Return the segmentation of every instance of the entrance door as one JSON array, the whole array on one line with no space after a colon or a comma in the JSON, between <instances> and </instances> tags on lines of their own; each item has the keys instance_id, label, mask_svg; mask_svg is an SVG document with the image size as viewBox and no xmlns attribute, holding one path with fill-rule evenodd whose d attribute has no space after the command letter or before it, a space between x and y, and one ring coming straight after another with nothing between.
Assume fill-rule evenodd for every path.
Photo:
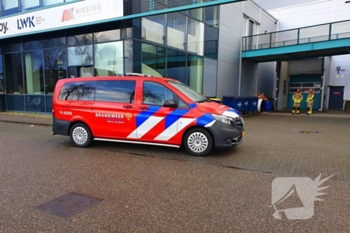
<instances>
[{"instance_id":1,"label":"entrance door","mask_svg":"<svg viewBox=\"0 0 350 233\"><path fill-rule=\"evenodd\" d=\"M344 87L330 87L330 92L329 105L328 109L331 110L342 110L343 106L343 104L344 98L343 100L344 94Z\"/></svg>"}]
</instances>

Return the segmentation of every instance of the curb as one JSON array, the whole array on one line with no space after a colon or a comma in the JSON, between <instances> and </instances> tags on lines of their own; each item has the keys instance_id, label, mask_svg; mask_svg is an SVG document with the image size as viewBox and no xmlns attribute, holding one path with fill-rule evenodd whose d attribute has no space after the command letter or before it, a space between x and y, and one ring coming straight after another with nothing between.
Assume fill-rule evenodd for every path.
<instances>
[{"instance_id":1,"label":"curb","mask_svg":"<svg viewBox=\"0 0 350 233\"><path fill-rule=\"evenodd\" d=\"M46 123L38 123L30 122L18 121L4 120L0 120L0 122L7 123L21 124L30 125L46 126L52 126L52 124Z\"/></svg>"}]
</instances>

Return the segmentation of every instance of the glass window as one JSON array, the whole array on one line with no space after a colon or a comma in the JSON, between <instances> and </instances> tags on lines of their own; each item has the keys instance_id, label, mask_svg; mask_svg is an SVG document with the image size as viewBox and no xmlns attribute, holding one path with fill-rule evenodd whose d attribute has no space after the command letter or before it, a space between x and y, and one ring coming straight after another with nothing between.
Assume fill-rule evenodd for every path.
<instances>
[{"instance_id":1,"label":"glass window","mask_svg":"<svg viewBox=\"0 0 350 233\"><path fill-rule=\"evenodd\" d=\"M3 65L2 61L3 62L2 56L0 53L0 94L5 94L5 83L4 78ZM1 111L1 107L0 105L0 109Z\"/></svg>"},{"instance_id":2,"label":"glass window","mask_svg":"<svg viewBox=\"0 0 350 233\"><path fill-rule=\"evenodd\" d=\"M38 35L33 35L26 38L28 38L27 40L23 42L23 50L35 50L40 49L42 48L41 39L41 35L39 34L40 35L36 34Z\"/></svg>"},{"instance_id":3,"label":"glass window","mask_svg":"<svg viewBox=\"0 0 350 233\"><path fill-rule=\"evenodd\" d=\"M7 95L6 98L6 106L7 110L21 111L25 111L25 106L24 104L25 100L25 96L23 95Z\"/></svg>"},{"instance_id":4,"label":"glass window","mask_svg":"<svg viewBox=\"0 0 350 233\"><path fill-rule=\"evenodd\" d=\"M218 6L211 6L213 7L208 7L204 8L204 22L205 22L210 25L214 27L218 27L219 25L219 10Z\"/></svg>"},{"instance_id":5,"label":"glass window","mask_svg":"<svg viewBox=\"0 0 350 233\"><path fill-rule=\"evenodd\" d=\"M21 0L22 10L23 11L32 10L36 8L39 8L40 6L40 0Z\"/></svg>"},{"instance_id":6,"label":"glass window","mask_svg":"<svg viewBox=\"0 0 350 233\"><path fill-rule=\"evenodd\" d=\"M54 49L47 49L43 51L44 59L45 84L45 94L52 94L54 90L54 88L58 79L66 78L67 76L67 62L66 49L64 48L56 48Z\"/></svg>"},{"instance_id":7,"label":"glass window","mask_svg":"<svg viewBox=\"0 0 350 233\"><path fill-rule=\"evenodd\" d=\"M96 82L94 81L89 81L85 82L69 82L64 85L61 90L59 96L59 100L94 100L95 88Z\"/></svg>"},{"instance_id":8,"label":"glass window","mask_svg":"<svg viewBox=\"0 0 350 233\"><path fill-rule=\"evenodd\" d=\"M196 19L200 21L203 21L203 10L205 9L201 8L198 8L190 10L189 9L188 14L189 16Z\"/></svg>"},{"instance_id":9,"label":"glass window","mask_svg":"<svg viewBox=\"0 0 350 233\"><path fill-rule=\"evenodd\" d=\"M88 33L86 34L76 35L67 37L67 44L68 46L72 46L87 45L92 44L92 33Z\"/></svg>"},{"instance_id":10,"label":"glass window","mask_svg":"<svg viewBox=\"0 0 350 233\"><path fill-rule=\"evenodd\" d=\"M93 50L92 45L86 45L88 46L84 46L70 47L68 49L68 65L71 66L90 65L94 64L93 63Z\"/></svg>"},{"instance_id":11,"label":"glass window","mask_svg":"<svg viewBox=\"0 0 350 233\"><path fill-rule=\"evenodd\" d=\"M155 82L149 82L145 81L143 87L143 104L154 105L163 105L164 101L169 100L175 100L174 98L175 96L173 92L163 85Z\"/></svg>"},{"instance_id":12,"label":"glass window","mask_svg":"<svg viewBox=\"0 0 350 233\"><path fill-rule=\"evenodd\" d=\"M181 92L193 101L196 102L201 101L205 99L205 97L200 94L192 89L188 86L183 83L179 82L169 81L168 83L173 86L178 90Z\"/></svg>"},{"instance_id":13,"label":"glass window","mask_svg":"<svg viewBox=\"0 0 350 233\"><path fill-rule=\"evenodd\" d=\"M2 0L2 16L5 16L15 14L19 12L19 1L17 0Z\"/></svg>"},{"instance_id":14,"label":"glass window","mask_svg":"<svg viewBox=\"0 0 350 233\"><path fill-rule=\"evenodd\" d=\"M183 50L185 49L186 38L187 24L187 17L184 15L180 13L172 13L168 15L167 36L167 42L168 46L174 47Z\"/></svg>"},{"instance_id":15,"label":"glass window","mask_svg":"<svg viewBox=\"0 0 350 233\"><path fill-rule=\"evenodd\" d=\"M95 47L95 63L96 75L99 76L112 76L119 75L124 73L124 66L123 45L123 41L120 41L116 42L112 42L100 44L96 44Z\"/></svg>"},{"instance_id":16,"label":"glass window","mask_svg":"<svg viewBox=\"0 0 350 233\"><path fill-rule=\"evenodd\" d=\"M303 83L302 86L305 87L314 87L314 83Z\"/></svg>"},{"instance_id":17,"label":"glass window","mask_svg":"<svg viewBox=\"0 0 350 233\"><path fill-rule=\"evenodd\" d=\"M204 24L196 20L189 18L188 28L187 49L190 53L191 52L195 53L199 55L203 55L204 43Z\"/></svg>"},{"instance_id":18,"label":"glass window","mask_svg":"<svg viewBox=\"0 0 350 233\"><path fill-rule=\"evenodd\" d=\"M181 108L189 108L189 107L184 101L179 98L178 99L178 107Z\"/></svg>"},{"instance_id":19,"label":"glass window","mask_svg":"<svg viewBox=\"0 0 350 233\"><path fill-rule=\"evenodd\" d=\"M46 35L45 38L47 38L42 40L42 44L43 48L50 48L66 46L66 38L61 36L63 35L62 34L58 32L57 33L53 32L50 32L50 37L49 39Z\"/></svg>"},{"instance_id":20,"label":"glass window","mask_svg":"<svg viewBox=\"0 0 350 233\"><path fill-rule=\"evenodd\" d=\"M119 28L114 30L112 30L100 32L94 33L94 41L97 42L105 42L119 40L121 39L120 32Z\"/></svg>"},{"instance_id":21,"label":"glass window","mask_svg":"<svg viewBox=\"0 0 350 233\"><path fill-rule=\"evenodd\" d=\"M162 15L156 15L142 18L142 38L146 40L152 41L157 43L164 44L165 32L165 16L164 14Z\"/></svg>"},{"instance_id":22,"label":"glass window","mask_svg":"<svg viewBox=\"0 0 350 233\"><path fill-rule=\"evenodd\" d=\"M26 88L26 93L29 94L40 94L44 93L43 71L43 57L41 49L36 51L24 53L25 74Z\"/></svg>"},{"instance_id":23,"label":"glass window","mask_svg":"<svg viewBox=\"0 0 350 233\"><path fill-rule=\"evenodd\" d=\"M43 0L43 5L46 6L57 4L62 3L65 1L63 0Z\"/></svg>"},{"instance_id":24,"label":"glass window","mask_svg":"<svg viewBox=\"0 0 350 233\"><path fill-rule=\"evenodd\" d=\"M141 29L141 18L136 18L132 19L129 19L125 21L125 25L123 29L123 31L126 31L123 34L123 38L128 38L141 39L142 30Z\"/></svg>"},{"instance_id":25,"label":"glass window","mask_svg":"<svg viewBox=\"0 0 350 233\"><path fill-rule=\"evenodd\" d=\"M2 40L2 49L3 53L18 52L22 50L22 44L21 37L16 37L14 38L6 39Z\"/></svg>"},{"instance_id":26,"label":"glass window","mask_svg":"<svg viewBox=\"0 0 350 233\"><path fill-rule=\"evenodd\" d=\"M16 53L14 54L6 54L4 55L5 63L4 61L5 66L5 70L6 76L5 75L6 81L6 90L7 94L24 94L23 88L24 90L23 74L22 70L23 66L21 53Z\"/></svg>"},{"instance_id":27,"label":"glass window","mask_svg":"<svg viewBox=\"0 0 350 233\"><path fill-rule=\"evenodd\" d=\"M184 52L179 51L170 49L167 49L167 77L176 79L184 83L186 83L186 53Z\"/></svg>"},{"instance_id":28,"label":"glass window","mask_svg":"<svg viewBox=\"0 0 350 233\"><path fill-rule=\"evenodd\" d=\"M202 89L203 87L203 58L198 56L190 55L188 56L187 67L187 84L193 89L200 93L203 93Z\"/></svg>"},{"instance_id":29,"label":"glass window","mask_svg":"<svg viewBox=\"0 0 350 233\"><path fill-rule=\"evenodd\" d=\"M204 45L204 56L214 59L217 59L218 55L218 44L219 30L216 28L206 25L205 26L205 33L204 40L205 38Z\"/></svg>"},{"instance_id":30,"label":"glass window","mask_svg":"<svg viewBox=\"0 0 350 233\"><path fill-rule=\"evenodd\" d=\"M111 102L132 103L134 102L134 97L135 91L136 81L132 80L100 80L97 82L96 93L96 101Z\"/></svg>"},{"instance_id":31,"label":"glass window","mask_svg":"<svg viewBox=\"0 0 350 233\"><path fill-rule=\"evenodd\" d=\"M143 43L142 46L142 73L145 74L152 75L158 77L163 77L165 74L165 48L158 46L151 45Z\"/></svg>"},{"instance_id":32,"label":"glass window","mask_svg":"<svg viewBox=\"0 0 350 233\"><path fill-rule=\"evenodd\" d=\"M25 111L41 112L45 112L45 99L43 95L26 95L25 98Z\"/></svg>"},{"instance_id":33,"label":"glass window","mask_svg":"<svg viewBox=\"0 0 350 233\"><path fill-rule=\"evenodd\" d=\"M129 39L124 41L124 52L125 56L124 63L124 69L125 73L133 73L134 58L133 49L133 40ZM135 57L140 57L140 52L139 50L137 54L135 54Z\"/></svg>"},{"instance_id":34,"label":"glass window","mask_svg":"<svg viewBox=\"0 0 350 233\"><path fill-rule=\"evenodd\" d=\"M301 83L291 83L290 87L301 87Z\"/></svg>"}]
</instances>

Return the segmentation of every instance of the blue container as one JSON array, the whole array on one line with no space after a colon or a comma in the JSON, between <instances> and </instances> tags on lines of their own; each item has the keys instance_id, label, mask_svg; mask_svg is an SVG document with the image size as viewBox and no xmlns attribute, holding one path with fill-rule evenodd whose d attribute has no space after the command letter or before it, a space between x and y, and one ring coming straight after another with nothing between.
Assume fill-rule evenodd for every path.
<instances>
[{"instance_id":1,"label":"blue container","mask_svg":"<svg viewBox=\"0 0 350 233\"><path fill-rule=\"evenodd\" d=\"M222 101L223 99L223 104L233 108L241 112L245 112L249 111L249 100L245 97L239 97L227 96L223 96Z\"/></svg>"},{"instance_id":2,"label":"blue container","mask_svg":"<svg viewBox=\"0 0 350 233\"><path fill-rule=\"evenodd\" d=\"M271 102L270 101L266 101L265 104L265 111L267 112L271 111Z\"/></svg>"},{"instance_id":3,"label":"blue container","mask_svg":"<svg viewBox=\"0 0 350 233\"><path fill-rule=\"evenodd\" d=\"M249 111L252 112L257 112L258 102L258 97L250 96L252 97L248 97L249 99Z\"/></svg>"}]
</instances>

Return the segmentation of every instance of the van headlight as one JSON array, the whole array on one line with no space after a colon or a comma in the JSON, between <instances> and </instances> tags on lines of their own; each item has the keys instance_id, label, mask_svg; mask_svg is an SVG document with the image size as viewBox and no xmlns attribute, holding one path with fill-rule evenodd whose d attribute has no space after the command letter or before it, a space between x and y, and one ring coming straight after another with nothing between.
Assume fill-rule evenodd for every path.
<instances>
[{"instance_id":1,"label":"van headlight","mask_svg":"<svg viewBox=\"0 0 350 233\"><path fill-rule=\"evenodd\" d=\"M233 126L234 124L231 118L221 115L211 114L215 119L216 120L221 122L225 124Z\"/></svg>"}]
</instances>

